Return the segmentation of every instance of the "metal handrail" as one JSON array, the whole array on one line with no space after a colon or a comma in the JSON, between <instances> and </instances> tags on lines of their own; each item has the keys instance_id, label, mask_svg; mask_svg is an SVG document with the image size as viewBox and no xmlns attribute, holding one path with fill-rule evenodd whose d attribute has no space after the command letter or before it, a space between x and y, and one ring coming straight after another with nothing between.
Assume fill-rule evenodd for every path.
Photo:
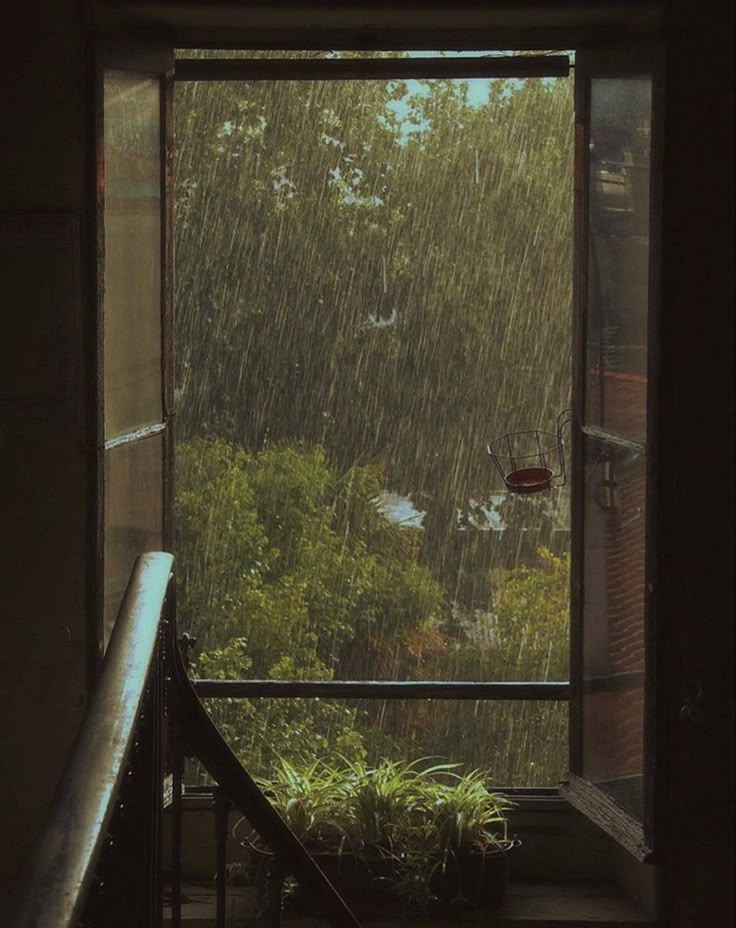
<instances>
[{"instance_id":1,"label":"metal handrail","mask_svg":"<svg viewBox=\"0 0 736 928\"><path fill-rule=\"evenodd\" d=\"M525 701L566 701L569 697L569 683L565 681L375 681L346 681L342 680L316 681L238 679L224 680L196 679L191 682L199 698L323 698L336 699L419 699Z\"/></svg>"},{"instance_id":2,"label":"metal handrail","mask_svg":"<svg viewBox=\"0 0 736 928\"><path fill-rule=\"evenodd\" d=\"M26 880L7 924L9 928L67 928L78 921L89 890L123 777L158 640L162 609L172 571L173 557L165 552L143 554L136 562L121 605L99 678L53 801L46 825L38 840Z\"/></svg>"},{"instance_id":3,"label":"metal handrail","mask_svg":"<svg viewBox=\"0 0 736 928\"><path fill-rule=\"evenodd\" d=\"M195 689L177 644L173 622L168 628L170 663L170 708L175 732L182 743L177 747L184 748L185 756L196 757L219 786L222 792L243 815L271 850L278 863L276 868L279 872L291 874L311 884L320 895L328 922L335 928L360 928L360 923L330 881L233 752L208 714ZM172 906L172 922L174 926L181 924L180 900L180 861L174 859L174 893L176 901ZM181 790L181 764L174 778L174 815L180 814ZM280 925L280 879L274 882L278 890L272 900L272 925Z\"/></svg>"}]
</instances>

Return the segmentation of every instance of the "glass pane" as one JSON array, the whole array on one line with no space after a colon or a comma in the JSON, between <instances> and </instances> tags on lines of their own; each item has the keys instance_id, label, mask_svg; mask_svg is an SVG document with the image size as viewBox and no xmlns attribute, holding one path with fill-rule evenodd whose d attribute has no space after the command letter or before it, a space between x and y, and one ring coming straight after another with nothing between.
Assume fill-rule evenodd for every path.
<instances>
[{"instance_id":1,"label":"glass pane","mask_svg":"<svg viewBox=\"0 0 736 928\"><path fill-rule=\"evenodd\" d=\"M423 700L352 700L266 699L245 700L205 700L208 711L252 775L271 776L281 757L300 766L321 759L341 769L346 761L376 763L384 758L408 762L431 757L437 762L461 763L466 773L477 768L488 769L494 786L557 786L567 767L568 703ZM279 731L279 739L274 742L273 731Z\"/></svg>"},{"instance_id":2,"label":"glass pane","mask_svg":"<svg viewBox=\"0 0 736 928\"><path fill-rule=\"evenodd\" d=\"M163 539L162 478L163 435L158 435L145 440L116 446L105 453L105 468L104 629L104 644L107 645L132 568L138 555L151 550L161 550Z\"/></svg>"},{"instance_id":3,"label":"glass pane","mask_svg":"<svg viewBox=\"0 0 736 928\"><path fill-rule=\"evenodd\" d=\"M591 119L590 134L588 311L587 354L587 422L631 439L646 440L647 335L649 283L651 81L643 79L594 79L591 83Z\"/></svg>"},{"instance_id":4,"label":"glass pane","mask_svg":"<svg viewBox=\"0 0 736 928\"><path fill-rule=\"evenodd\" d=\"M177 86L177 551L180 623L199 639L200 665L223 675L278 678L520 680L568 678L568 505L564 487L522 499L507 495L486 451L487 441L507 431L537 428L553 431L570 393L573 112L569 81L463 81L185 83ZM244 641L242 660L226 653L231 641Z\"/></svg>"},{"instance_id":5,"label":"glass pane","mask_svg":"<svg viewBox=\"0 0 736 928\"><path fill-rule=\"evenodd\" d=\"M585 477L583 655L583 776L600 786L627 809L641 817L643 810L642 788L645 648L645 563L646 457L629 450L586 438Z\"/></svg>"},{"instance_id":6,"label":"glass pane","mask_svg":"<svg viewBox=\"0 0 736 928\"><path fill-rule=\"evenodd\" d=\"M104 322L105 437L109 438L161 420L162 413L161 364L161 237L160 92L158 79L113 72L105 75L104 94L104 155L105 159L104 226Z\"/></svg>"}]
</instances>

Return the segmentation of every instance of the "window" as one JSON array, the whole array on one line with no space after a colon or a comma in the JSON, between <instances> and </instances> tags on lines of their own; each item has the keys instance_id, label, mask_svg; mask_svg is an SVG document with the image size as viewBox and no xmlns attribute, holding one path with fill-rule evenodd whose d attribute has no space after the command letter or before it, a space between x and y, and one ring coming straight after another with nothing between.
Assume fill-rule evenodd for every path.
<instances>
[{"instance_id":1,"label":"window","mask_svg":"<svg viewBox=\"0 0 736 928\"><path fill-rule=\"evenodd\" d=\"M355 700L275 701L213 702L213 710L252 769L265 772L279 753L305 761L316 754L447 758L473 767L488 766L501 785L555 786L567 767L568 567L567 490L515 501L506 494L485 449L489 438L514 426L554 424L570 395L573 104L571 83L557 55L511 58L519 77L493 77L510 59L407 54L368 61L342 56L221 60L188 54L177 63L177 550L180 574L179 621L199 639L198 672L202 677L391 683L401 702L370 698L364 685ZM517 685L497 689L494 699L455 699L464 682L530 684L525 701L516 701ZM434 701L411 699L409 684L436 684ZM362 68L362 79L324 79L328 71ZM247 81L217 80L225 68L238 68ZM455 80L424 75L442 68ZM533 64L542 76L523 77Z\"/></svg>"},{"instance_id":2,"label":"window","mask_svg":"<svg viewBox=\"0 0 736 928\"><path fill-rule=\"evenodd\" d=\"M656 135L653 72L657 58L632 55L625 61L615 56L580 55L577 88L581 186L578 192L578 234L581 258L578 274L578 385L576 420L578 475L576 490L576 581L578 590L573 661L575 735L570 795L590 811L587 800L593 795L599 823L616 834L636 855L647 857L651 840L651 780L646 776L653 762L653 693L650 643L653 638L653 618L649 611L650 590L647 485L651 459L649 443L650 391L656 372L649 350L656 321L653 310L656 228L651 219Z\"/></svg>"},{"instance_id":3,"label":"window","mask_svg":"<svg viewBox=\"0 0 736 928\"><path fill-rule=\"evenodd\" d=\"M101 341L98 440L99 451L98 480L103 489L104 504L99 515L103 547L100 652L106 647L135 558L143 551L159 549L169 543L166 527L166 457L168 444L169 384L162 359L167 357L167 274L170 267L165 159L166 83L164 76L168 56L123 55L110 49L101 59L98 80L98 149L101 169L98 187L98 252L102 257L98 273Z\"/></svg>"},{"instance_id":4,"label":"window","mask_svg":"<svg viewBox=\"0 0 736 928\"><path fill-rule=\"evenodd\" d=\"M567 403L570 326L565 286L574 268L578 285L575 354L572 492L573 573L570 797L618 837L622 811L631 849L645 856L651 831L651 699L647 481L654 449L649 448L656 252L651 201L656 202L656 95L650 69L610 56L579 55L576 76L578 134L575 172L564 128L564 92L538 76L499 84L495 123L483 124L470 91L458 91L449 79L493 72L494 60L435 59L426 72L437 88L426 95L385 62L367 79L347 81L368 64L343 59L345 81L308 80L304 61L275 81L275 61L219 61L213 76L249 78L248 93L208 97L200 129L192 115L206 93L196 79L216 63L198 58L180 66L191 105L180 107L180 132L191 133L178 155L180 332L179 375L179 539L190 546L180 565L184 624L194 616L204 631L199 671L215 677L270 678L250 685L245 736L232 705L217 710L236 747L253 755L258 728L267 742L277 723L297 741L319 730L323 749L365 750L359 718L379 751L386 731L415 751L444 752L455 738L467 763L502 761L507 782L553 784L563 772L567 684L550 657L566 620L566 502L550 509L543 496L511 501L480 482L483 447L493 433L530 421L543 426ZM108 60L102 81L100 141L107 172L102 195L104 382L100 433L106 615L113 616L122 578L140 547L169 543L172 393L169 159L169 61L144 54ZM209 193L222 152L245 174L255 194L244 207L225 184ZM569 235L568 185L578 179L577 250L558 260ZM426 200L426 217L417 217L415 196L393 197L390 172L403 173ZM517 635L499 673L499 615ZM346 627L357 611L368 632L358 648ZM235 632L220 646L207 641L208 630L224 622ZM529 138L520 131L520 112L543 110ZM530 234L496 247L520 217ZM540 635L531 634L526 606L545 613ZM316 636L309 615L330 616L330 633ZM260 629L237 633L243 615L265 617ZM315 696L288 707L283 686ZM387 614L404 627L393 642L382 624ZM368 113L374 134L361 140L354 128ZM419 324L395 337L420 301ZM228 409L218 401L230 394L243 398L242 409ZM488 375L502 378L488 411ZM516 191L510 202L493 196L506 182ZM355 683L336 700L327 683ZM241 267L233 284L219 273L222 266ZM420 375L431 402L415 403ZM280 160L263 160L265 136L269 141ZM219 535L210 521L215 511L229 530ZM419 190L427 162L436 180ZM327 203L332 225L314 220ZM542 744L545 770L531 770ZM329 70L335 59L307 56ZM481 130L499 144L482 148ZM319 167L321 187L305 177ZM424 286L437 305L419 300ZM307 152L305 126L316 132ZM255 80L264 64L270 81ZM295 305L306 307L295 327Z\"/></svg>"}]
</instances>

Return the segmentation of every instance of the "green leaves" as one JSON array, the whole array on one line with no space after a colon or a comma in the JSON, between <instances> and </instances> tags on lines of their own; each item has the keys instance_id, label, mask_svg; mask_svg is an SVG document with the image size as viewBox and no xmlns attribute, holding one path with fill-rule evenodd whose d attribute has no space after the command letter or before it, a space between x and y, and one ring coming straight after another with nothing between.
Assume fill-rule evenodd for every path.
<instances>
[{"instance_id":1,"label":"green leaves","mask_svg":"<svg viewBox=\"0 0 736 928\"><path fill-rule=\"evenodd\" d=\"M544 422L566 404L569 387L570 257L572 211L572 110L569 81L490 81L488 104L472 105L467 87L455 82L357 82L256 82L249 85L181 85L177 90L177 197L184 206L177 233L178 382L183 393L179 411L180 434L226 434L251 449L298 436L322 446L345 468L367 452L385 459L394 483L430 491L425 462L439 452L451 472L460 443L505 421L511 403L520 417ZM466 456L456 482L477 499L486 489L487 462L481 454Z\"/></svg>"},{"instance_id":2,"label":"green leaves","mask_svg":"<svg viewBox=\"0 0 736 928\"><path fill-rule=\"evenodd\" d=\"M507 532L458 524L458 514L495 491L484 444L497 430L546 423L566 404L569 387L572 108L569 82L490 81L488 104L458 82L258 82L222 85L182 84L177 88L177 373L178 395L177 552L181 625L200 639L199 673L297 679L564 679L567 674L567 561L535 554L553 531L529 526L529 511L501 513ZM242 701L213 708L252 768L267 770L277 748L292 761L344 749L352 757L412 756L434 750L478 764L489 762L503 782L551 783L565 730L552 706L397 704L359 709L323 702L270 704ZM424 514L423 529L395 526L379 512L376 501L387 487L413 499ZM534 565L509 573L509 564Z\"/></svg>"},{"instance_id":3,"label":"green leaves","mask_svg":"<svg viewBox=\"0 0 736 928\"><path fill-rule=\"evenodd\" d=\"M342 846L346 838L344 808L348 795L349 784L341 774L321 760L316 760L305 766L299 768L281 757L274 778L259 780L259 785L267 794L275 807L300 840L312 848L327 847L336 848Z\"/></svg>"},{"instance_id":4,"label":"green leaves","mask_svg":"<svg viewBox=\"0 0 736 928\"><path fill-rule=\"evenodd\" d=\"M281 758L272 776L260 779L259 783L279 812L300 838L313 848L336 849L344 847L363 855L387 854L399 862L420 850L441 857L473 848L508 846L507 813L515 804L505 796L488 790L488 771L476 770L463 775L456 764L431 764L429 757L407 762L384 760L374 766L344 758L333 764L321 758L300 766Z\"/></svg>"},{"instance_id":5,"label":"green leaves","mask_svg":"<svg viewBox=\"0 0 736 928\"><path fill-rule=\"evenodd\" d=\"M341 657L349 661L350 646L357 638L368 644L380 627L395 635L424 624L440 612L443 596L425 568L416 563L415 532L392 526L375 505L380 486L376 469L355 467L340 477L327 463L323 449L285 446L253 455L217 439L198 439L180 446L177 498L181 625L196 634L204 652L238 635L247 640L255 676L272 676L273 668L288 654L296 677L305 666L320 676Z\"/></svg>"},{"instance_id":6,"label":"green leaves","mask_svg":"<svg viewBox=\"0 0 736 928\"><path fill-rule=\"evenodd\" d=\"M492 844L501 844L507 840L506 812L513 807L513 802L505 796L491 792L487 787L489 771L475 770L465 775L455 775L450 783L438 783L429 794L430 805L429 809L431 826L438 836L440 847L443 853Z\"/></svg>"},{"instance_id":7,"label":"green leaves","mask_svg":"<svg viewBox=\"0 0 736 928\"><path fill-rule=\"evenodd\" d=\"M336 667L348 675L358 664L362 675L369 660L377 674L389 676L398 652L408 654L404 633L421 628L442 612L442 591L417 561L416 531L393 526L378 510L375 500L381 489L379 469L355 467L342 475L328 465L323 449L286 444L254 455L219 439L200 439L181 444L177 461L177 549L180 627L197 636L200 651L196 666L198 675L215 678L333 679ZM347 707L316 703L302 706L282 705L271 710L271 723L279 727L279 751L290 745L296 758L326 748L349 747L357 759L363 752L362 736L354 731L357 712ZM247 755L249 769L266 769L274 752L265 728L254 724L249 703L235 701L213 709L216 718ZM387 652L386 638L394 642Z\"/></svg>"}]
</instances>

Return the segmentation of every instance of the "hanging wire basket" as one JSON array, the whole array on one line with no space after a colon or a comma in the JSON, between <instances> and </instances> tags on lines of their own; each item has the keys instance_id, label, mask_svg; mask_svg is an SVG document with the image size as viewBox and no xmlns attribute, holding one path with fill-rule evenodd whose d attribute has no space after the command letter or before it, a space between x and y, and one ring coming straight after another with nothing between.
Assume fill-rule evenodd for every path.
<instances>
[{"instance_id":1,"label":"hanging wire basket","mask_svg":"<svg viewBox=\"0 0 736 928\"><path fill-rule=\"evenodd\" d=\"M564 427L570 420L570 410L565 410L558 416L556 432L536 428L509 432L492 439L487 445L487 450L502 478L506 489L512 493L530 494L562 486L566 483L566 469L563 434Z\"/></svg>"}]
</instances>

